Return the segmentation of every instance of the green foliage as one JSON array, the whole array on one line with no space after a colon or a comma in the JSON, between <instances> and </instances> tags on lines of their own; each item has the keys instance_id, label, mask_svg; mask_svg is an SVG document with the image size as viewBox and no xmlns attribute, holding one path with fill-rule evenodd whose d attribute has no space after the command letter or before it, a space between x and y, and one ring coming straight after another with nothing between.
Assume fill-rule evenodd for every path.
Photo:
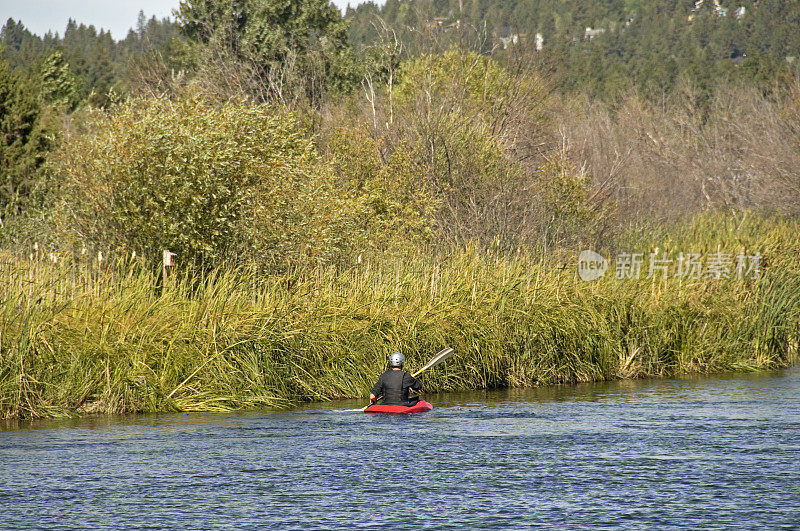
<instances>
[{"instance_id":1,"label":"green foliage","mask_svg":"<svg viewBox=\"0 0 800 531\"><path fill-rule=\"evenodd\" d=\"M190 38L222 49L239 59L252 63L265 79L291 87L295 85L301 86L310 102L318 103L328 88L343 90L358 82L353 77L355 59L347 42L347 29L337 8L326 0L278 1L245 0L229 3L216 2L209 0L185 0L180 3L177 14L183 33Z\"/></svg>"},{"instance_id":2,"label":"green foliage","mask_svg":"<svg viewBox=\"0 0 800 531\"><path fill-rule=\"evenodd\" d=\"M115 44L108 33L70 21L64 36L39 39L11 20L1 32L14 68L0 64L0 202L6 213L22 214L2 240L43 242L57 265L4 254L0 281L0 416L35 416L69 412L231 409L364 394L385 353L402 348L414 362L447 343L459 350L464 364L431 375L434 390L511 386L785 366L798 356L797 223L760 217L746 208L797 214L800 88L786 97L787 55L798 51L792 27L795 5L763 0L741 20L713 14L708 3L688 21L691 4L664 0L486 2L482 0L400 1L349 9L351 39L362 39L358 60L346 40L347 25L324 0L219 2L186 0L179 7L184 40L174 38L175 24L140 16L136 30ZM601 249L763 250L767 270L755 282L663 281L582 283L563 263L568 253L593 237ZM55 137L47 131L55 107L69 132L43 180L40 169ZM717 207L732 213L736 224L716 213L656 233L640 225L643 218L679 220ZM165 248L177 253L180 273L160 278L149 268ZM108 95L119 83L140 96L115 105ZM551 81L567 95L551 97L536 65L551 68ZM545 51L529 49L534 32L545 33ZM614 217L615 209L637 228L628 235ZM522 40L502 51L498 39L515 34ZM583 35L587 26L607 30L589 40ZM450 21L440 27L429 22L440 14ZM719 82L737 82L726 97ZM33 191L47 194L34 210ZM358 17L383 15L390 24Z\"/></svg>"},{"instance_id":3,"label":"green foliage","mask_svg":"<svg viewBox=\"0 0 800 531\"><path fill-rule=\"evenodd\" d=\"M142 74L150 78L154 73L141 70L141 55L157 56L166 63L160 75L180 73L203 76L211 66L220 70L219 77L247 77L249 83L269 85L270 98L250 86L246 96L262 100L277 99L289 100L300 93L317 108L329 96L354 91L365 73L375 72L375 55L390 35L402 44L403 57L412 58L455 45L507 61L526 54L551 68L558 88L566 92L581 92L613 102L633 86L650 101L661 101L685 78L704 93L700 102L706 102L718 84L733 80L758 84L765 92L784 82L791 69L786 60L800 56L800 9L795 2L766 1L722 4L727 14L721 17L710 0L695 12L693 3L670 0L607 0L601 1L505 0L499 4L483 0L389 0L380 7L370 1L348 9L345 18L326 0L281 1L243 0L228 2L189 0L179 4L179 23L141 16L125 39L115 43L108 32L70 20L62 36L34 36L22 23L9 19L0 31L0 38L6 46L3 54L14 70L38 69L42 61L60 48L69 64L81 99L100 106L109 104L108 92L140 89ZM186 57L187 48L170 44L180 30L193 41L205 44ZM586 27L605 29L604 33L588 40L585 35ZM535 34L544 36L544 51L534 51ZM223 63L216 65L197 60L204 54ZM445 18L442 26L433 23L434 16ZM515 44L507 45L512 34L518 36ZM743 15L736 14L739 7L746 7Z\"/></svg>"},{"instance_id":4,"label":"green foliage","mask_svg":"<svg viewBox=\"0 0 800 531\"><path fill-rule=\"evenodd\" d=\"M102 30L98 32L94 26L82 24L70 19L63 33L63 37L49 33L43 36L33 35L22 23L9 19L0 31L0 43L5 46L2 54L13 70L24 76L38 77L45 74L53 85L46 88L46 99L52 95L59 100L67 100L67 110L73 110L80 103L86 101L91 105L104 106L110 103L108 92L113 89L119 92L130 79L139 76L139 64L131 60L166 47L171 40L178 37L177 25L168 19L157 20L153 17L145 21L138 32L131 31L125 39L115 43L109 32Z\"/></svg>"},{"instance_id":5,"label":"green foliage","mask_svg":"<svg viewBox=\"0 0 800 531\"><path fill-rule=\"evenodd\" d=\"M182 25L182 30L188 37L207 42L213 38L215 32L221 29L231 29L233 33L229 44L256 59L268 61L285 59L294 47L301 53L323 44L327 39L335 47L342 47L344 25L334 6L322 0L307 0L299 2L241 0L227 4L205 0L184 0L178 6L178 19Z\"/></svg>"},{"instance_id":6,"label":"green foliage","mask_svg":"<svg viewBox=\"0 0 800 531\"><path fill-rule=\"evenodd\" d=\"M40 180L40 170L47 154L54 144L56 131L42 109L36 90L31 90L31 83L20 78L18 74L9 71L8 64L0 59L0 214L4 217L21 213L33 189Z\"/></svg>"},{"instance_id":7,"label":"green foliage","mask_svg":"<svg viewBox=\"0 0 800 531\"><path fill-rule=\"evenodd\" d=\"M2 56L9 64L12 70L23 70L30 65L35 64L42 55L46 53L50 40L45 40L37 37L30 33L20 21L14 21L10 17L0 31L0 43L3 47L2 52Z\"/></svg>"},{"instance_id":8,"label":"green foliage","mask_svg":"<svg viewBox=\"0 0 800 531\"><path fill-rule=\"evenodd\" d=\"M538 77L530 72L512 73L492 58L454 48L442 54L430 54L401 63L391 104L404 141L415 146L419 165L427 170L426 184L441 203L437 218L448 239L461 243L473 240L487 243L502 240L505 246L514 246L527 239L526 227L521 226L523 214L536 200L536 190L531 184L532 167L540 161L542 146L547 144L547 96Z\"/></svg>"},{"instance_id":9,"label":"green foliage","mask_svg":"<svg viewBox=\"0 0 800 531\"><path fill-rule=\"evenodd\" d=\"M41 68L42 90L42 98L45 103L60 108L67 110L73 110L76 106L78 102L78 96L76 88L76 81L69 68L60 50L57 50L46 58Z\"/></svg>"},{"instance_id":10,"label":"green foliage","mask_svg":"<svg viewBox=\"0 0 800 531\"><path fill-rule=\"evenodd\" d=\"M582 282L574 272L575 256L566 270L555 260L531 259L523 255L501 256L461 247L438 259L425 255L394 261L365 263L345 269L313 268L265 277L241 271L216 270L200 279L177 274L159 290L151 270L129 260L91 273L85 264L54 264L2 257L7 266L0 270L0 418L22 418L107 412L211 411L281 406L304 400L366 397L389 352L404 351L409 368L418 368L445 345L455 348L455 356L426 375L426 390L439 391L530 386L624 378L662 377L736 370L763 370L784 367L798 360L800 305L797 224L752 217L745 224L734 224L719 216L705 216L665 234L647 233L628 250L646 252L655 245L664 249L719 249L723 252L759 251L764 257L759 279L669 278L615 281L612 270L595 282Z\"/></svg>"},{"instance_id":11,"label":"green foliage","mask_svg":"<svg viewBox=\"0 0 800 531\"><path fill-rule=\"evenodd\" d=\"M589 199L591 179L584 169L575 168L566 145L562 145L560 149L550 153L542 166L540 174L543 204L549 220L549 231L551 235L549 239L558 241L565 237L584 232L591 228L593 217L589 204Z\"/></svg>"},{"instance_id":12,"label":"green foliage","mask_svg":"<svg viewBox=\"0 0 800 531\"><path fill-rule=\"evenodd\" d=\"M505 0L501 3L484 0L466 0L456 3L445 0L412 0L407 2L387 1L380 9L372 4L362 4L346 13L351 25L351 39L359 45L368 46L378 37L372 26L379 17L401 35L412 55L428 53L434 41L438 46L456 44L499 57L531 53L553 69L558 87L567 92L580 92L612 101L633 86L652 101L661 101L683 76L710 93L716 85L733 77L770 88L770 83L781 82L787 70L785 57L800 57L800 8L796 2L764 1L721 4L727 9L725 17L714 9L714 2L707 0L699 11L693 11L694 3L669 0L607 0L601 1ZM736 68L742 57L758 57L759 68ZM544 37L544 50L533 52L537 32ZM502 38L516 34L519 41L507 50ZM590 39L585 36L586 28L603 29L603 33ZM441 27L432 22L435 16L445 18ZM736 13L740 6L746 7L743 16ZM763 58L770 58L772 67Z\"/></svg>"},{"instance_id":13,"label":"green foliage","mask_svg":"<svg viewBox=\"0 0 800 531\"><path fill-rule=\"evenodd\" d=\"M349 208L332 187L328 173L320 166L310 140L302 132L291 114L269 107L229 102L218 106L197 95L177 100L155 99L133 100L109 112L95 112L86 116L86 133L68 136L54 164L60 221L77 245L100 249L131 248L154 258L165 248L177 253L181 261L210 264L237 257L266 265L332 259L347 244Z\"/></svg>"},{"instance_id":14,"label":"green foliage","mask_svg":"<svg viewBox=\"0 0 800 531\"><path fill-rule=\"evenodd\" d=\"M428 189L424 180L425 168L420 166L419 155L414 149L406 145L401 145L391 153L385 161L380 157L384 147L366 133L365 128L356 126L341 126L333 132L328 147L328 153L334 174L344 189L352 191L366 232L365 244L382 251L400 248L417 247L430 243L434 235L433 218L438 205L435 198Z\"/></svg>"},{"instance_id":15,"label":"green foliage","mask_svg":"<svg viewBox=\"0 0 800 531\"><path fill-rule=\"evenodd\" d=\"M449 109L467 114L474 111L486 111L504 95L502 93L511 83L509 74L495 61L488 57L479 55L473 52L465 52L457 48L452 48L441 54L431 54L410 60L402 65L399 82L396 91L397 105L412 105L420 94L420 89L424 89L426 98L430 98L430 105L443 101L448 104Z\"/></svg>"},{"instance_id":16,"label":"green foliage","mask_svg":"<svg viewBox=\"0 0 800 531\"><path fill-rule=\"evenodd\" d=\"M503 155L503 141L487 127L490 118L490 108L495 99L500 69L493 60L473 54L465 54L453 49L443 55L429 55L402 64L396 92L396 113L413 124L410 132L419 149L420 158L426 162L430 175L428 183L448 206L441 212L449 217L455 215L447 224L464 226L470 203L480 204L497 182L513 170ZM481 238L473 233L463 239Z\"/></svg>"}]
</instances>

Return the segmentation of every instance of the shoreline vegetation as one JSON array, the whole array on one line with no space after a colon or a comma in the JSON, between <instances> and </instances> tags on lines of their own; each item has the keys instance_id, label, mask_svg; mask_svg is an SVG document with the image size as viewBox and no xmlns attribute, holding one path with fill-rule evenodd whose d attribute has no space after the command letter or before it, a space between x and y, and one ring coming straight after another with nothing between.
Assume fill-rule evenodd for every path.
<instances>
[{"instance_id":1,"label":"shoreline vegetation","mask_svg":"<svg viewBox=\"0 0 800 531\"><path fill-rule=\"evenodd\" d=\"M577 256L536 260L519 253L494 253L467 247L433 257L420 254L399 259L363 260L344 268L312 267L263 276L244 269L217 269L200 275L172 270L164 280L143 261L129 258L112 263L86 259L83 266L2 253L0 418L17 419L108 413L229 410L288 406L296 402L365 397L389 352L402 349L412 366L422 365L430 354L447 345L456 349L456 357L426 376L426 388L432 392L771 369L789 366L797 360L800 335L800 287L798 222L751 217L738 227L721 216L704 215L668 233L649 235L663 253L718 250L732 254L757 251L764 257L757 278L664 278L616 279L612 268L599 280L587 283L577 276ZM632 242L633 249L647 254L654 250Z\"/></svg>"},{"instance_id":2,"label":"shoreline vegetation","mask_svg":"<svg viewBox=\"0 0 800 531\"><path fill-rule=\"evenodd\" d=\"M297 402L365 396L390 352L401 350L412 369L446 346L457 354L425 377L428 391L540 386L558 383L771 369L797 361L800 301L800 76L793 4L762 2L737 18L703 7L648 0L627 14L614 1L591 13L576 2L505 4L473 2L467 23L448 24L434 4L410 1L341 12L326 0L210 2L182 0L172 22L140 19L137 30L116 46L109 34L71 21L63 37L32 37L20 22L8 21L0 34L0 199L0 419L19 419L99 413L224 410L287 406ZM581 256L602 257L608 269L600 280L584 281L578 266ZM515 11L539 14L518 19L554 23L520 32L503 19ZM638 276L618 267L635 254L641 262ZM686 270L689 256L704 260L699 276Z\"/></svg>"}]
</instances>

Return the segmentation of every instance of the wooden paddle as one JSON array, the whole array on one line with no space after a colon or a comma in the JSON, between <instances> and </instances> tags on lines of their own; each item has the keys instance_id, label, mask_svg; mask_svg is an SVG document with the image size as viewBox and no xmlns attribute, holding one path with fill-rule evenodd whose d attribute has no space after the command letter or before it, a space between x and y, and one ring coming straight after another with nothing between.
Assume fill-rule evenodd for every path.
<instances>
[{"instance_id":1,"label":"wooden paddle","mask_svg":"<svg viewBox=\"0 0 800 531\"><path fill-rule=\"evenodd\" d=\"M438 353L424 366L420 369L411 375L415 378L422 373L427 370L436 366L444 361L450 357L454 354L454 350L448 347L444 349ZM370 404L361 409L364 411L368 408L374 404ZM376 401L381 398L382 397L377 397Z\"/></svg>"}]
</instances>

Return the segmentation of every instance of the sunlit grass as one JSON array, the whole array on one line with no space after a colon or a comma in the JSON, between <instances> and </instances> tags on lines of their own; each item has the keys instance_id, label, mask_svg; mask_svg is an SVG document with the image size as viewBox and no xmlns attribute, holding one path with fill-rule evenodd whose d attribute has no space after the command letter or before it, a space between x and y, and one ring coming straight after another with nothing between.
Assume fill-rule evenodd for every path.
<instances>
[{"instance_id":1,"label":"sunlit grass","mask_svg":"<svg viewBox=\"0 0 800 531\"><path fill-rule=\"evenodd\" d=\"M796 224L755 219L739 228L709 216L649 242L663 250L760 252L764 257L759 279L663 279L615 280L613 269L602 279L590 283L578 279L575 256L538 258L519 252L507 257L465 248L437 258L419 255L397 259L366 260L347 268L311 269L270 276L255 275L247 269L219 269L203 274L173 273L165 283L150 269L134 259L94 268L3 255L0 270L0 417L21 418L107 412L203 411L284 406L299 401L366 396L390 351L403 350L411 369L422 366L430 355L449 345L457 355L425 377L427 390L458 390L742 370L759 370L785 366L796 360L800 311L800 246ZM630 243L637 251L650 252L639 243Z\"/></svg>"}]
</instances>

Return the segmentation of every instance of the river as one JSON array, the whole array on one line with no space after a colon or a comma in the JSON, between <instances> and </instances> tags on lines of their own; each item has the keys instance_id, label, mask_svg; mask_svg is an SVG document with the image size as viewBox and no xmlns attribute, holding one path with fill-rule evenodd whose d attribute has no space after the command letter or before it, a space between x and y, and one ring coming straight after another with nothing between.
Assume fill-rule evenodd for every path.
<instances>
[{"instance_id":1,"label":"river","mask_svg":"<svg viewBox=\"0 0 800 531\"><path fill-rule=\"evenodd\" d=\"M699 378L599 383L537 389L430 396L434 411L410 416L367 415L355 410L359 402L315 404L288 411L223 414L176 414L41 421L19 425L0 424L0 529L163 528L167 529L260 528L293 529L523 529L535 527L568 528L800 528L800 369L772 373Z\"/></svg>"}]
</instances>

